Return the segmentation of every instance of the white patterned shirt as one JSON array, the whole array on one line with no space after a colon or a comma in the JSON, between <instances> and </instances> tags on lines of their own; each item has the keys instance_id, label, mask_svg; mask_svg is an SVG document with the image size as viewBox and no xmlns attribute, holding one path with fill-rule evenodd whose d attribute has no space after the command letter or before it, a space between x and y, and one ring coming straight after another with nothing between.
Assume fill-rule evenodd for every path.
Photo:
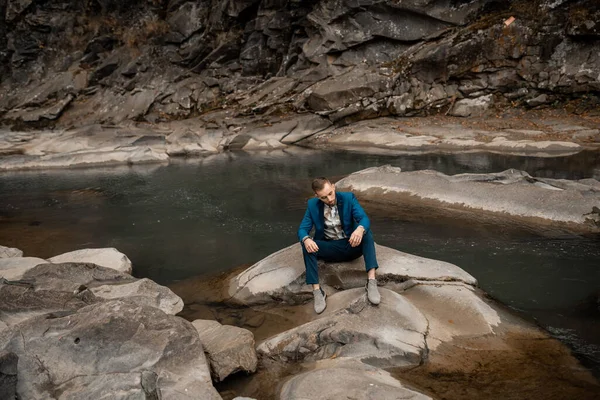
<instances>
[{"instance_id":1,"label":"white patterned shirt","mask_svg":"<svg viewBox=\"0 0 600 400\"><path fill-rule=\"evenodd\" d=\"M326 238L330 240L337 240L347 238L342 226L337 206L337 205L330 206L324 203L324 233Z\"/></svg>"}]
</instances>

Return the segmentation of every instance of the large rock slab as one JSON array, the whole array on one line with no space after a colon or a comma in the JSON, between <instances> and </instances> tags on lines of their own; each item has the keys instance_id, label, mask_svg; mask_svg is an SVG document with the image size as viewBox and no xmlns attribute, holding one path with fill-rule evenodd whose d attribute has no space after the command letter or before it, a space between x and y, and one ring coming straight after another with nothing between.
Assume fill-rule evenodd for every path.
<instances>
[{"instance_id":1,"label":"large rock slab","mask_svg":"<svg viewBox=\"0 0 600 400\"><path fill-rule=\"evenodd\" d=\"M137 280L128 274L94 264L88 263L66 263L54 264L44 263L28 270L19 281L9 281L0 283L0 320L10 326L37 315L52 312L72 311L93 303L117 299L126 300L135 304L155 307L168 314L176 314L183 309L183 301L169 289L146 279Z\"/></svg>"},{"instance_id":2,"label":"large rock slab","mask_svg":"<svg viewBox=\"0 0 600 400\"><path fill-rule=\"evenodd\" d=\"M15 258L22 257L23 255L23 251L19 249L2 246L0 246L0 258Z\"/></svg>"},{"instance_id":3,"label":"large rock slab","mask_svg":"<svg viewBox=\"0 0 600 400\"><path fill-rule=\"evenodd\" d=\"M125 298L137 304L154 306L167 314L175 315L183 310L183 302L181 298L173 293L169 288L159 285L148 279L144 278L132 283L109 285L104 285L90 289L93 294L98 298L108 300Z\"/></svg>"},{"instance_id":4,"label":"large rock slab","mask_svg":"<svg viewBox=\"0 0 600 400\"><path fill-rule=\"evenodd\" d=\"M391 400L404 399L425 400L431 398L408 388L385 371L351 359L319 360L312 370L296 375L287 381L283 386L280 393L280 400L312 399L335 400L340 398L374 400Z\"/></svg>"},{"instance_id":5,"label":"large rock slab","mask_svg":"<svg viewBox=\"0 0 600 400\"><path fill-rule=\"evenodd\" d=\"M55 263L93 263L106 268L111 268L117 271L124 272L130 274L132 271L132 264L128 257L114 248L100 248L96 249L82 249L58 255L49 259L50 262Z\"/></svg>"},{"instance_id":6,"label":"large rock slab","mask_svg":"<svg viewBox=\"0 0 600 400\"><path fill-rule=\"evenodd\" d=\"M359 198L391 208L417 201L421 207L437 208L463 216L471 213L490 214L502 219L513 218L530 224L558 226L562 229L575 231L600 232L600 182L593 179L575 181L535 178L525 172L511 169L500 173L480 174L462 174L451 176L431 170L408 172L403 172L398 168L384 166L364 170L350 175L337 183L338 190L353 190Z\"/></svg>"},{"instance_id":7,"label":"large rock slab","mask_svg":"<svg viewBox=\"0 0 600 400\"><path fill-rule=\"evenodd\" d=\"M38 315L53 312L73 311L85 306L100 301L87 289L95 285L101 285L110 282L114 284L126 282L132 282L136 279L129 275L108 268L100 267L94 264L50 264L45 262L28 269L18 280L0 283L0 320L7 325L11 326Z\"/></svg>"},{"instance_id":8,"label":"large rock slab","mask_svg":"<svg viewBox=\"0 0 600 400\"><path fill-rule=\"evenodd\" d=\"M392 81L391 77L367 71L359 68L356 68L348 72L318 83L311 88L311 92L306 102L312 111L332 111L349 105L363 99L391 91Z\"/></svg>"},{"instance_id":9,"label":"large rock slab","mask_svg":"<svg viewBox=\"0 0 600 400\"><path fill-rule=\"evenodd\" d=\"M80 151L71 153L57 154L49 154L41 156L23 156L17 155L5 157L0 165L0 169L5 171L14 170L54 168L77 167L86 167L102 165L133 164L155 163L168 162L168 155L162 151L158 151L146 146L133 146L131 147L126 147L115 150L102 150Z\"/></svg>"},{"instance_id":10,"label":"large rock slab","mask_svg":"<svg viewBox=\"0 0 600 400\"><path fill-rule=\"evenodd\" d=\"M128 301L115 300L84 307L72 313L32 318L16 326L0 332L0 350L14 352L19 358L17 392L21 398L54 398L58 392L61 398L69 399L82 398L123 398L222 399L212 386L209 370L197 332L190 323L180 318L168 315L153 307L136 305Z\"/></svg>"},{"instance_id":11,"label":"large rock slab","mask_svg":"<svg viewBox=\"0 0 600 400\"><path fill-rule=\"evenodd\" d=\"M415 366L420 364L427 353L425 339L427 332L427 321L421 312L400 295L392 291L381 288L381 303L377 306L371 306L366 297L365 289L353 289L340 292L328 297L328 306L323 314L316 316L314 320L265 340L258 346L257 351L264 356L285 361L302 359L309 360L316 360L334 357L351 357L377 367L408 366ZM312 303L304 306L312 308Z\"/></svg>"},{"instance_id":12,"label":"large rock slab","mask_svg":"<svg viewBox=\"0 0 600 400\"><path fill-rule=\"evenodd\" d=\"M256 371L258 362L255 349L255 343L253 334L249 331L245 329L228 325L223 325L216 321L206 320L195 320L192 323L199 333L200 339L208 358L210 365L213 378L216 381L222 381L228 376L236 372L241 371L252 373Z\"/></svg>"},{"instance_id":13,"label":"large rock slab","mask_svg":"<svg viewBox=\"0 0 600 400\"><path fill-rule=\"evenodd\" d=\"M484 337L488 335L493 335L502 321L501 315L491 302L485 302L472 286L458 284L454 285L446 285L422 283L405 291L402 295L415 306L424 315L428 322L428 333L426 339L428 348L430 352L436 349L440 344L450 342L456 338L462 339L467 338Z\"/></svg>"},{"instance_id":14,"label":"large rock slab","mask_svg":"<svg viewBox=\"0 0 600 400\"><path fill-rule=\"evenodd\" d=\"M40 264L45 264L49 261L40 258L32 257L17 257L15 258L0 258L0 276L8 280L18 280L22 278L25 273L36 266Z\"/></svg>"},{"instance_id":15,"label":"large rock slab","mask_svg":"<svg viewBox=\"0 0 600 400\"><path fill-rule=\"evenodd\" d=\"M275 300L283 300L290 303L301 303L313 297L310 287L305 284L305 271L300 244L294 244L275 253L258 262L232 279L229 284L229 302L245 304L257 304L269 302ZM418 280L457 281L475 285L477 280L455 265L446 262L424 258L405 253L383 246L376 245L376 251L379 264L378 278L383 286L388 282L402 282L414 279ZM320 272L322 282L330 286L344 289L364 286L366 277L363 260L360 258L350 262L321 264Z\"/></svg>"}]
</instances>

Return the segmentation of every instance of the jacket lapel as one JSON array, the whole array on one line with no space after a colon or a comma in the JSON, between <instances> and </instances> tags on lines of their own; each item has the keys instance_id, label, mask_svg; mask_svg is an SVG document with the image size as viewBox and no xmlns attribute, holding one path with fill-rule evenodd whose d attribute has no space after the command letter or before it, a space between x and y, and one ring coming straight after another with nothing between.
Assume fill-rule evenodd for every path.
<instances>
[{"instance_id":1,"label":"jacket lapel","mask_svg":"<svg viewBox=\"0 0 600 400\"><path fill-rule=\"evenodd\" d=\"M336 197L337 207L341 225L342 225L342 230L346 231L345 230L344 218L343 214L344 210L344 206L343 197L341 196L336 192Z\"/></svg>"}]
</instances>

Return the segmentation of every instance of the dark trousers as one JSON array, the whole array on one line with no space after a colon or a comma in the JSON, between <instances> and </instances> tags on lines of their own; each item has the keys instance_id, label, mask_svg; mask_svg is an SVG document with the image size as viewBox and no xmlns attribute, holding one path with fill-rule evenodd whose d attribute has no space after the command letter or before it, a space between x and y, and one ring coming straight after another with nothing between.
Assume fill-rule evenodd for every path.
<instances>
[{"instance_id":1,"label":"dark trousers","mask_svg":"<svg viewBox=\"0 0 600 400\"><path fill-rule=\"evenodd\" d=\"M364 257L366 272L374 268L378 268L376 257L374 241L372 234L369 230L363 237L361 244L355 247L351 246L348 238L337 240L315 240L319 250L315 253L309 253L302 243L303 254L306 271L306 284L319 284L318 271L318 258L328 262L341 262L354 260L362 255Z\"/></svg>"}]
</instances>

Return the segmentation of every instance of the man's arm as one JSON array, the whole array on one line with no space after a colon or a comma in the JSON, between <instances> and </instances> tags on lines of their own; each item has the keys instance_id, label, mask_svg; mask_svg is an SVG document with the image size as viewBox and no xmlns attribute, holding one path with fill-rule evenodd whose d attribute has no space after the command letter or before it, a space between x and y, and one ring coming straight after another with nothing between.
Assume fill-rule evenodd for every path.
<instances>
[{"instance_id":1,"label":"man's arm","mask_svg":"<svg viewBox=\"0 0 600 400\"><path fill-rule=\"evenodd\" d=\"M365 232L370 229L370 221L367 215L361 206L353 193L351 193L352 201L352 215L354 220L358 222L358 225L364 228Z\"/></svg>"},{"instance_id":2,"label":"man's arm","mask_svg":"<svg viewBox=\"0 0 600 400\"><path fill-rule=\"evenodd\" d=\"M310 237L309 234L313 226L313 221L310 215L309 209L307 205L307 208L304 216L301 222L297 233L299 241L301 242L307 238L308 237Z\"/></svg>"}]
</instances>

